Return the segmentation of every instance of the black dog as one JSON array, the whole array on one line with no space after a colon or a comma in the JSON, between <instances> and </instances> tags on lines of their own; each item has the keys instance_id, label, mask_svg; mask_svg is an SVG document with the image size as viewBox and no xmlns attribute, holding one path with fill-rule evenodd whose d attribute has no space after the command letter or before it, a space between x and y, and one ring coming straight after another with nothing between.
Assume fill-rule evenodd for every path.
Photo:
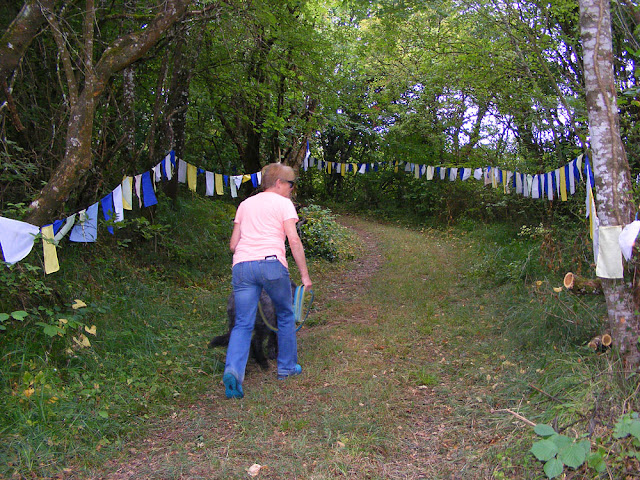
<instances>
[{"instance_id":1,"label":"black dog","mask_svg":"<svg viewBox=\"0 0 640 480\"><path fill-rule=\"evenodd\" d=\"M261 368L265 370L269 368L267 357L272 360L277 358L277 333L264 323L265 322L259 310L256 315L253 335L250 350L250 356L255 359ZM234 296L232 292L228 298L227 306L228 324L228 332L222 335L214 337L209 344L209 348L213 348L217 346L228 346L230 335L235 323L235 316L236 316ZM262 290L259 301L260 306L268 324L273 328L277 328L277 318L274 305L271 299L266 292ZM294 296L297 285L291 280L292 299ZM265 337L267 340L267 354L265 357L264 346Z\"/></svg>"}]
</instances>

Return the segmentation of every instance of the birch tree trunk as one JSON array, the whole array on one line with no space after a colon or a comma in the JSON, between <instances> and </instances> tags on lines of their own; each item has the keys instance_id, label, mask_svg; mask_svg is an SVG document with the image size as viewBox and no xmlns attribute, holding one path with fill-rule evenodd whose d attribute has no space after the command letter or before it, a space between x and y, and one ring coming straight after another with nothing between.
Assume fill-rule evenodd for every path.
<instances>
[{"instance_id":1,"label":"birch tree trunk","mask_svg":"<svg viewBox=\"0 0 640 480\"><path fill-rule=\"evenodd\" d=\"M596 205L601 226L623 226L631 222L634 216L634 207L631 195L630 173L625 151L620 137L618 112L614 80L610 7L610 0L580 0L580 25L583 53L586 99L596 194ZM623 280L602 279L603 292L606 299L610 327L615 345L625 362L625 369L636 370L640 365L640 354L638 346L640 327L632 287Z\"/></svg>"},{"instance_id":2,"label":"birch tree trunk","mask_svg":"<svg viewBox=\"0 0 640 480\"><path fill-rule=\"evenodd\" d=\"M141 30L118 38L106 49L95 65L92 60L93 52L93 34L95 11L92 0L87 0L84 27L84 54L82 61L85 66L84 77L84 84L75 101L72 101L67 129L65 154L49 181L29 207L29 212L24 221L40 226L52 221L56 212L64 203L84 175L93 165L91 151L93 128L97 97L102 94L110 77L143 56L152 46L156 44L171 25L180 20L193 0L165 0L161 12Z\"/></svg>"}]
</instances>

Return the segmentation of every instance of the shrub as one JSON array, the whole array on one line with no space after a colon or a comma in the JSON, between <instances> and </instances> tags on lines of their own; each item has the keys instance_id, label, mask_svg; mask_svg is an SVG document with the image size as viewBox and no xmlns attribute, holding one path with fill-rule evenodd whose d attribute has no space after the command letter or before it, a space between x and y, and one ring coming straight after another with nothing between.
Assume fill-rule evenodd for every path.
<instances>
[{"instance_id":1,"label":"shrub","mask_svg":"<svg viewBox=\"0 0 640 480\"><path fill-rule=\"evenodd\" d=\"M349 230L336 222L335 217L329 209L322 208L316 205L310 205L300 210L301 221L299 225L299 230L301 239L305 248L306 256L322 258L330 261L334 261L340 259L353 258L356 240Z\"/></svg>"}]
</instances>

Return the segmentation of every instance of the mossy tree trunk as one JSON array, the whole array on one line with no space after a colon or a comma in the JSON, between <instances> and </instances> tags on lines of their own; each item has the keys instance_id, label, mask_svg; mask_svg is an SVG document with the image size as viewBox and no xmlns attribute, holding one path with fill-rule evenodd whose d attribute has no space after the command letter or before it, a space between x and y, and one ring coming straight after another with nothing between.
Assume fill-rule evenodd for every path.
<instances>
[{"instance_id":1,"label":"mossy tree trunk","mask_svg":"<svg viewBox=\"0 0 640 480\"><path fill-rule=\"evenodd\" d=\"M602 226L624 226L633 220L635 211L631 193L630 171L620 134L616 91L614 82L610 2L599 0L580 0L580 21L589 127L599 220ZM637 344L640 334L640 325L634 300L633 289L626 280L601 279L607 305L609 321L615 347L619 350L628 369L634 371L640 366L640 352Z\"/></svg>"},{"instance_id":2,"label":"mossy tree trunk","mask_svg":"<svg viewBox=\"0 0 640 480\"><path fill-rule=\"evenodd\" d=\"M69 88L70 113L67 128L65 153L60 163L54 171L49 181L29 207L29 213L24 220L35 225L43 225L51 221L74 189L93 165L91 150L93 134L93 127L97 98L102 94L109 79L115 74L142 57L151 47L157 43L167 29L176 22L180 20L193 0L165 0L159 13L142 29L123 36L117 39L108 46L97 62L93 61L93 33L95 25L95 6L92 0L87 0L83 34L83 53L81 59L73 59L64 42L59 42L59 50L67 77L67 84ZM73 65L78 63L83 65L84 83L80 86L73 69ZM56 19L52 16L50 24L55 31Z\"/></svg>"}]
</instances>

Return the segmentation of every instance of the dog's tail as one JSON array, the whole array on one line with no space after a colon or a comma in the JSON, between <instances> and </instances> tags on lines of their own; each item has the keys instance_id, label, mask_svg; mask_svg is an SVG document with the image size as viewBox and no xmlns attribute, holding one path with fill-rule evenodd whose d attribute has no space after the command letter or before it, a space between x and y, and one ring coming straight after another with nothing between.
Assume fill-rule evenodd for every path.
<instances>
[{"instance_id":1,"label":"dog's tail","mask_svg":"<svg viewBox=\"0 0 640 480\"><path fill-rule=\"evenodd\" d=\"M217 346L228 346L230 337L230 332L226 332L228 333L218 336L214 337L210 342L208 346L208 348L213 348Z\"/></svg>"}]
</instances>

